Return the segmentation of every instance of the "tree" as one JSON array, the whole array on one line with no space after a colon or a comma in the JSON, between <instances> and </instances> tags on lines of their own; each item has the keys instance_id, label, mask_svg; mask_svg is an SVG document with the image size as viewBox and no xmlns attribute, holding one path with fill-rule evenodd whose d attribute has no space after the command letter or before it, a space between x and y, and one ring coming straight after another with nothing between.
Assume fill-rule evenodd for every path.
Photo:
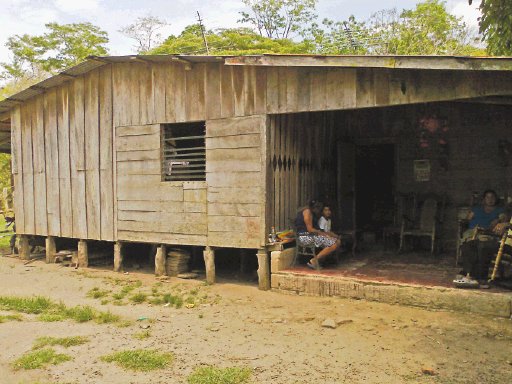
<instances>
[{"instance_id":1,"label":"tree","mask_svg":"<svg viewBox=\"0 0 512 384\"><path fill-rule=\"evenodd\" d=\"M250 8L250 12L240 12L242 19L238 22L248 23L254 26L261 36L265 36L269 38L287 38L292 37L291 33L301 32L316 18L315 9L317 0L241 0L245 5Z\"/></svg>"},{"instance_id":2,"label":"tree","mask_svg":"<svg viewBox=\"0 0 512 384\"><path fill-rule=\"evenodd\" d=\"M448 13L444 1L436 0L427 0L417 4L415 9L399 12L395 9L383 10L374 14L364 22L358 22L352 15L347 21L339 22L324 20L325 29L314 35L317 49L320 53L345 54L345 53L364 54L422 55L483 55L483 50L472 45L474 38L462 19Z\"/></svg>"},{"instance_id":3,"label":"tree","mask_svg":"<svg viewBox=\"0 0 512 384\"><path fill-rule=\"evenodd\" d=\"M147 52L153 48L155 44L159 44L162 36L156 31L169 24L164 20L154 16L149 15L147 16L137 18L135 22L122 28L119 32L136 41L136 49L139 54Z\"/></svg>"},{"instance_id":4,"label":"tree","mask_svg":"<svg viewBox=\"0 0 512 384\"><path fill-rule=\"evenodd\" d=\"M480 0L479 8L482 14L479 23L480 32L484 35L484 39L488 44L487 48L489 53L496 55L512 55L512 1L508 0ZM471 6L473 0L468 0Z\"/></svg>"},{"instance_id":5,"label":"tree","mask_svg":"<svg viewBox=\"0 0 512 384\"><path fill-rule=\"evenodd\" d=\"M108 51L105 45L108 41L108 36L106 32L90 23L81 23L61 25L57 23L49 23L44 26L49 30L41 36L21 35L15 35L9 38L6 45L11 52L13 58L11 63L3 63L4 70L3 77L17 79L24 77L38 77L46 73L52 74L79 63L90 55L106 55Z\"/></svg>"},{"instance_id":6,"label":"tree","mask_svg":"<svg viewBox=\"0 0 512 384\"><path fill-rule=\"evenodd\" d=\"M271 53L307 53L312 51L313 47L306 42L298 43L288 39L272 39L261 36L248 28L234 28L230 29L206 30L205 34L211 54L222 55L241 55ZM178 36L171 35L159 46L149 52L151 54L206 54L206 50L201 33L201 28L197 23L186 27Z\"/></svg>"}]
</instances>

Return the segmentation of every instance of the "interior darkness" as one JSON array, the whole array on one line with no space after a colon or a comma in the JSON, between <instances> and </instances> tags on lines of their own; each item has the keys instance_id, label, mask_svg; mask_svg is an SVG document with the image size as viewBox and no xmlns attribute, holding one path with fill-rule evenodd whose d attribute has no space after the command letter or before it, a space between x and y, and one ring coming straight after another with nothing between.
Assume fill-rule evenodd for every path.
<instances>
[{"instance_id":1,"label":"interior darkness","mask_svg":"<svg viewBox=\"0 0 512 384\"><path fill-rule=\"evenodd\" d=\"M394 201L393 196L395 174L394 163L395 154L393 144L379 144L377 145L358 145L356 148L356 217L357 227L363 231L369 231L376 232L392 222Z\"/></svg>"},{"instance_id":2,"label":"interior darkness","mask_svg":"<svg viewBox=\"0 0 512 384\"><path fill-rule=\"evenodd\" d=\"M154 268L154 259L156 248L152 244L136 243L123 243L123 266L127 268Z\"/></svg>"}]
</instances>

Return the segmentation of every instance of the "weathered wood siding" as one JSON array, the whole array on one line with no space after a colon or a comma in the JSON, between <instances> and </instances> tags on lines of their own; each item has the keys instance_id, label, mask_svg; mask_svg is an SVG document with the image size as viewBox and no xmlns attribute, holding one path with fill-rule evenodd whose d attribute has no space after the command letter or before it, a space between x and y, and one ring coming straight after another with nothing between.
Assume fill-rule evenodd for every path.
<instances>
[{"instance_id":1,"label":"weathered wood siding","mask_svg":"<svg viewBox=\"0 0 512 384\"><path fill-rule=\"evenodd\" d=\"M124 126L116 127L117 181L117 239L125 241L134 241L191 245L205 245L207 232L206 199L206 183L201 181L191 182L163 182L161 172L161 128L159 124L136 126Z\"/></svg>"},{"instance_id":2,"label":"weathered wood siding","mask_svg":"<svg viewBox=\"0 0 512 384\"><path fill-rule=\"evenodd\" d=\"M512 78L508 72L405 70L394 69L231 66L220 63L194 63L188 71L182 63L144 62L139 60L104 65L30 99L14 109L11 116L16 221L18 233L105 240L122 240L255 248L261 246L271 222L286 228L294 209L320 188L311 177L299 174L312 166L308 159L324 145L315 139L314 132L322 137L346 122L344 112L330 112L318 120L309 120L305 114L291 115L296 112L349 110L357 108L364 117L371 107L403 105L428 102L507 94L512 94ZM160 123L207 121L207 182L161 183L160 178ZM281 180L283 169L271 176L269 153L278 154L293 181ZM266 202L284 207L278 217L271 217ZM280 195L277 203L266 197L277 188ZM323 159L317 161L315 167L326 170ZM286 114L286 116L267 118L267 114Z\"/></svg>"},{"instance_id":3,"label":"weathered wood siding","mask_svg":"<svg viewBox=\"0 0 512 384\"><path fill-rule=\"evenodd\" d=\"M51 89L16 108L13 113L13 171L15 182L15 207L17 231L21 234L47 235L87 239L114 240L113 220L114 214L112 143L112 74L110 66L104 66L83 76Z\"/></svg>"},{"instance_id":4,"label":"weathered wood siding","mask_svg":"<svg viewBox=\"0 0 512 384\"><path fill-rule=\"evenodd\" d=\"M206 156L206 181L208 185L207 195L208 203L208 245L243 248L257 248L264 245L265 241L266 167L265 169L267 120L265 115L238 118L214 120L207 121Z\"/></svg>"}]
</instances>

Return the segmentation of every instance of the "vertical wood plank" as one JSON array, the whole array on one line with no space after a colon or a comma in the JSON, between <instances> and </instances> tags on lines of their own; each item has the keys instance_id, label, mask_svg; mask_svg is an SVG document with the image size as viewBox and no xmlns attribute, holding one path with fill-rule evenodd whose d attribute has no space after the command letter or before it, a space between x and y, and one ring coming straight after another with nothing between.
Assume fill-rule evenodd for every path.
<instances>
[{"instance_id":1,"label":"vertical wood plank","mask_svg":"<svg viewBox=\"0 0 512 384\"><path fill-rule=\"evenodd\" d=\"M72 183L72 199L73 237L87 239L87 217L86 194L85 170L84 115L84 78L77 78L70 89L69 102L70 140L70 163Z\"/></svg>"},{"instance_id":2,"label":"vertical wood plank","mask_svg":"<svg viewBox=\"0 0 512 384\"><path fill-rule=\"evenodd\" d=\"M99 70L94 70L85 76L84 89L85 94L84 99L84 118L85 124L84 128L85 164L85 186L87 221L87 239L100 239L101 225L101 214L100 210L101 204L100 193L99 160L99 148L100 144L99 135L99 95L98 90L99 74Z\"/></svg>"},{"instance_id":3,"label":"vertical wood plank","mask_svg":"<svg viewBox=\"0 0 512 384\"><path fill-rule=\"evenodd\" d=\"M46 185L45 152L44 121L44 101L42 96L35 97L35 109L33 112L32 126L33 144L33 160L34 182L35 223L35 230L38 235L46 236L48 231L47 210Z\"/></svg>"},{"instance_id":4,"label":"vertical wood plank","mask_svg":"<svg viewBox=\"0 0 512 384\"><path fill-rule=\"evenodd\" d=\"M310 75L310 68L298 68L298 74L300 81L300 85L297 91L298 92L297 99L297 111L308 111L310 107L311 82Z\"/></svg>"},{"instance_id":5,"label":"vertical wood plank","mask_svg":"<svg viewBox=\"0 0 512 384\"><path fill-rule=\"evenodd\" d=\"M19 106L14 108L11 114L11 134L12 170L14 182L14 190L13 194L14 202L14 210L16 221L16 228L18 233L25 233L24 208L23 192L24 188L23 183L22 139L22 131L21 110Z\"/></svg>"},{"instance_id":6,"label":"vertical wood plank","mask_svg":"<svg viewBox=\"0 0 512 384\"><path fill-rule=\"evenodd\" d=\"M186 76L184 66L180 64L169 66L172 68L172 72L168 74L168 81L171 81L171 76L174 80L174 89L170 94L166 93L166 97L170 100L174 100L175 120L177 122L182 122L187 120L186 106L187 100L186 96L186 92L188 85Z\"/></svg>"},{"instance_id":7,"label":"vertical wood plank","mask_svg":"<svg viewBox=\"0 0 512 384\"><path fill-rule=\"evenodd\" d=\"M287 76L288 68L284 67L278 67L278 111L281 113L286 113L287 109Z\"/></svg>"},{"instance_id":8,"label":"vertical wood plank","mask_svg":"<svg viewBox=\"0 0 512 384\"><path fill-rule=\"evenodd\" d=\"M125 96L128 100L130 102L126 104L130 106L129 112L128 110L130 117L128 121L128 125L140 125L140 111L141 107L140 90L140 82L141 68L142 64L136 63L129 63L129 76L126 80L128 84L129 89L129 93Z\"/></svg>"},{"instance_id":9,"label":"vertical wood plank","mask_svg":"<svg viewBox=\"0 0 512 384\"><path fill-rule=\"evenodd\" d=\"M206 69L206 119L215 119L221 117L221 111L222 105L221 101L222 97L221 92L221 77L220 73L222 64L207 64Z\"/></svg>"},{"instance_id":10,"label":"vertical wood plank","mask_svg":"<svg viewBox=\"0 0 512 384\"><path fill-rule=\"evenodd\" d=\"M59 158L58 156L59 165L58 169L59 173L59 191L61 236L66 237L72 237L73 233L72 229L73 223L72 215L73 215L72 205L70 155L70 150L69 146L70 142L69 107L68 95L69 91L68 84L63 84L57 91L57 123L58 127L57 134Z\"/></svg>"},{"instance_id":11,"label":"vertical wood plank","mask_svg":"<svg viewBox=\"0 0 512 384\"><path fill-rule=\"evenodd\" d=\"M267 81L266 90L266 105L267 113L274 113L278 111L279 107L279 82L278 68L273 67L265 68L267 76L266 77Z\"/></svg>"},{"instance_id":12,"label":"vertical wood plank","mask_svg":"<svg viewBox=\"0 0 512 384\"><path fill-rule=\"evenodd\" d=\"M232 96L234 99L234 116L243 116L245 113L244 106L245 108L243 95L244 93L244 76L242 67L232 67L232 86L233 92Z\"/></svg>"},{"instance_id":13,"label":"vertical wood plank","mask_svg":"<svg viewBox=\"0 0 512 384\"><path fill-rule=\"evenodd\" d=\"M152 71L153 93L154 104L155 122L162 123L166 121L165 117L166 103L165 88L166 90L166 64L160 64L156 63L152 65Z\"/></svg>"},{"instance_id":14,"label":"vertical wood plank","mask_svg":"<svg viewBox=\"0 0 512 384\"><path fill-rule=\"evenodd\" d=\"M57 113L57 91L55 88L48 91L44 98L44 130L45 140L46 172L47 200L48 235L53 236L60 236L60 196L59 173L59 163Z\"/></svg>"},{"instance_id":15,"label":"vertical wood plank","mask_svg":"<svg viewBox=\"0 0 512 384\"><path fill-rule=\"evenodd\" d=\"M234 116L234 105L233 92L232 67L223 65L221 67L221 103L221 115L223 118L226 117Z\"/></svg>"},{"instance_id":16,"label":"vertical wood plank","mask_svg":"<svg viewBox=\"0 0 512 384\"><path fill-rule=\"evenodd\" d=\"M243 91L244 109L244 115L250 115L254 114L255 100L255 94L254 94L256 86L255 85L255 68L251 66L244 66L243 69L244 87Z\"/></svg>"},{"instance_id":17,"label":"vertical wood plank","mask_svg":"<svg viewBox=\"0 0 512 384\"><path fill-rule=\"evenodd\" d=\"M105 66L100 69L99 80L99 120L100 160L100 185L101 239L110 241L114 241L114 199L113 150L113 117L112 113L113 109L112 98L112 66Z\"/></svg>"},{"instance_id":18,"label":"vertical wood plank","mask_svg":"<svg viewBox=\"0 0 512 384\"><path fill-rule=\"evenodd\" d=\"M254 114L264 114L266 107L266 97L267 89L266 85L267 83L266 76L266 72L265 68L255 67L255 72L254 77L255 75L254 97L255 101L254 102Z\"/></svg>"}]
</instances>

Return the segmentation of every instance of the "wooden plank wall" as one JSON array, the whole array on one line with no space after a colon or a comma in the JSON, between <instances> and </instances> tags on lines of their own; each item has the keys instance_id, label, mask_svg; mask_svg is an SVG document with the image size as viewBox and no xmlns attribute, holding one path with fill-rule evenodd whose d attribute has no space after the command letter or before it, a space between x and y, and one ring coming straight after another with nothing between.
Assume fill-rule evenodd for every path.
<instances>
[{"instance_id":1,"label":"wooden plank wall","mask_svg":"<svg viewBox=\"0 0 512 384\"><path fill-rule=\"evenodd\" d=\"M268 190L269 199L270 221L267 226L275 226L277 231L293 228L298 208L307 204L310 199L334 202L336 181L335 166L335 121L327 113L303 114L287 114L270 116L270 155L267 159L267 170L271 174Z\"/></svg>"},{"instance_id":2,"label":"wooden plank wall","mask_svg":"<svg viewBox=\"0 0 512 384\"><path fill-rule=\"evenodd\" d=\"M127 241L137 241L159 243L191 245L205 245L207 232L206 201L206 182L163 182L161 174L161 128L160 124L149 125L116 127L117 181L117 239Z\"/></svg>"},{"instance_id":3,"label":"wooden plank wall","mask_svg":"<svg viewBox=\"0 0 512 384\"><path fill-rule=\"evenodd\" d=\"M266 171L265 166L266 150L266 117L263 115L240 118L224 119L207 121L206 140L206 175L208 207L208 245L212 246L244 248L258 248L265 244L265 210L266 202L265 189Z\"/></svg>"},{"instance_id":4,"label":"wooden plank wall","mask_svg":"<svg viewBox=\"0 0 512 384\"><path fill-rule=\"evenodd\" d=\"M489 95L510 95L512 91L512 79L507 73L485 72L383 69L360 68L298 67L267 67L266 78L266 113L284 113L329 110L340 110L430 102L468 98Z\"/></svg>"},{"instance_id":5,"label":"wooden plank wall","mask_svg":"<svg viewBox=\"0 0 512 384\"><path fill-rule=\"evenodd\" d=\"M104 66L81 77L49 90L25 103L12 113L16 167L14 172L16 201L16 219L17 229L20 234L35 234L87 239L114 240L113 218L112 103L112 66Z\"/></svg>"}]
</instances>

